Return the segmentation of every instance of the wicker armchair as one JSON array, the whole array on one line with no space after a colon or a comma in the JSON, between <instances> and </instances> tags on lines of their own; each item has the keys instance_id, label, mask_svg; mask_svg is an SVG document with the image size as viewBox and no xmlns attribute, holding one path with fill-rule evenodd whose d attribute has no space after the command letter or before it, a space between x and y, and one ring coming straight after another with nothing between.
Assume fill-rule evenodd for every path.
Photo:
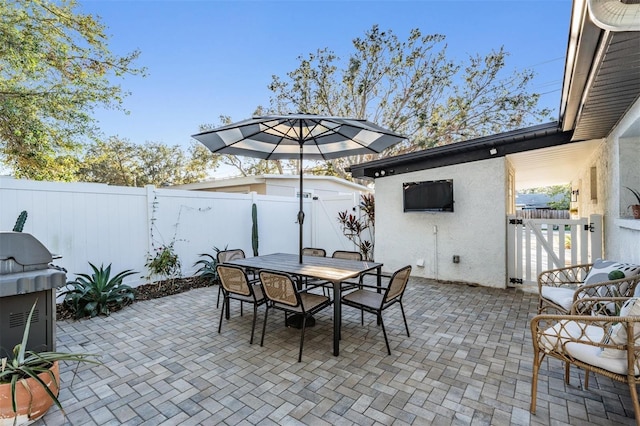
<instances>
[{"instance_id":1,"label":"wicker armchair","mask_svg":"<svg viewBox=\"0 0 640 426\"><path fill-rule=\"evenodd\" d=\"M629 269L630 273L625 278L610 280L600 278L599 282L585 284L585 280L592 273L593 263L554 269L542 272L538 277L538 292L539 296L538 313L548 313L552 310L560 314L568 314L571 310L572 305L578 300L585 297L631 297L640 281L640 275L632 275L638 273L638 269Z\"/></svg>"},{"instance_id":2,"label":"wicker armchair","mask_svg":"<svg viewBox=\"0 0 640 426\"><path fill-rule=\"evenodd\" d=\"M535 316L530 323L534 350L533 369L530 412L535 414L538 376L542 362L547 355L565 363L565 382L569 384L569 365L575 365L585 370L585 388L588 388L589 371L601 374L613 380L628 384L636 418L636 424L640 426L640 408L636 386L640 383L640 315L640 301L636 298L583 298L575 304L571 315L556 315L544 314ZM601 315L608 312L612 303L621 310L621 316L613 316ZM575 315L579 305L581 310L590 311L593 315ZM627 306L621 306L625 301ZM627 309L630 303L632 308Z\"/></svg>"}]
</instances>

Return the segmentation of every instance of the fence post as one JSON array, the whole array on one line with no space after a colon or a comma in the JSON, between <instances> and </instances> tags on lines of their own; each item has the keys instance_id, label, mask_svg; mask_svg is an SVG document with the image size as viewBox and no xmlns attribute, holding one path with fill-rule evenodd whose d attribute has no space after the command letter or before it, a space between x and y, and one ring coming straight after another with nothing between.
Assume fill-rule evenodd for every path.
<instances>
[{"instance_id":1,"label":"fence post","mask_svg":"<svg viewBox=\"0 0 640 426\"><path fill-rule=\"evenodd\" d=\"M146 207L147 205L146 214L147 236L147 253L152 253L153 249L153 245L152 228L154 226L153 219L154 221L155 197L155 189L156 189L154 185L145 185L146 195Z\"/></svg>"},{"instance_id":2,"label":"fence post","mask_svg":"<svg viewBox=\"0 0 640 426\"><path fill-rule=\"evenodd\" d=\"M593 214L589 216L589 220L590 240L591 261L592 263L595 259L602 258L603 254L603 248L602 244L603 240L603 220L602 215L598 214Z\"/></svg>"}]
</instances>

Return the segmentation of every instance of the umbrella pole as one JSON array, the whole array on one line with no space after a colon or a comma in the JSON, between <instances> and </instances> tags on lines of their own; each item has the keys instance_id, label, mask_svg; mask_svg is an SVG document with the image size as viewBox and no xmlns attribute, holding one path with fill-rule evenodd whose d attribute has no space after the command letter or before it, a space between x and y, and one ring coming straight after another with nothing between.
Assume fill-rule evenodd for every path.
<instances>
[{"instance_id":1,"label":"umbrella pole","mask_svg":"<svg viewBox=\"0 0 640 426\"><path fill-rule=\"evenodd\" d=\"M300 141L299 144L300 149L299 160L299 173L300 183L299 206L298 220L299 224L299 263L302 264L303 262L302 258L303 248L303 225L304 221L303 200L303 168L302 164L303 158L303 141Z\"/></svg>"}]
</instances>

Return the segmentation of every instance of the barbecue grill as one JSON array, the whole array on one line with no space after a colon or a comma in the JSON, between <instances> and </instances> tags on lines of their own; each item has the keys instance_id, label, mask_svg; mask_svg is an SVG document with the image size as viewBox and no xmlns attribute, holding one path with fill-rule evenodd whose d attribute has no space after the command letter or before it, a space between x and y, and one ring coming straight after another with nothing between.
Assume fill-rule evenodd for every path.
<instances>
[{"instance_id":1,"label":"barbecue grill","mask_svg":"<svg viewBox=\"0 0 640 426\"><path fill-rule=\"evenodd\" d=\"M57 288L65 285L66 273L49 266L52 256L48 249L31 234L19 232L0 232L0 358L10 356L15 345L21 342L28 316L33 304L37 302L31 322L29 338L26 349L36 351L55 351L55 330L56 302L55 292Z\"/></svg>"}]
</instances>

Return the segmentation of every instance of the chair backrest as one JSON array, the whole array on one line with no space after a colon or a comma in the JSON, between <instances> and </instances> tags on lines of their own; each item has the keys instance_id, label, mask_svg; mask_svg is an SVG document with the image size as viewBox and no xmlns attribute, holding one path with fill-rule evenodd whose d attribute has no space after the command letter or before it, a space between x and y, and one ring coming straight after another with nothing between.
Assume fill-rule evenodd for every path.
<instances>
[{"instance_id":1,"label":"chair backrest","mask_svg":"<svg viewBox=\"0 0 640 426\"><path fill-rule=\"evenodd\" d=\"M319 248L313 248L307 247L302 249L302 255L307 256L326 257L326 250Z\"/></svg>"},{"instance_id":2,"label":"chair backrest","mask_svg":"<svg viewBox=\"0 0 640 426\"><path fill-rule=\"evenodd\" d=\"M332 258L336 258L348 260L362 261L363 260L361 252L349 251L337 250L332 254Z\"/></svg>"},{"instance_id":3,"label":"chair backrest","mask_svg":"<svg viewBox=\"0 0 640 426\"><path fill-rule=\"evenodd\" d=\"M275 302L287 305L294 307L300 305L300 300L293 281L289 275L277 272L264 270L259 273L265 296L269 299Z\"/></svg>"},{"instance_id":4,"label":"chair backrest","mask_svg":"<svg viewBox=\"0 0 640 426\"><path fill-rule=\"evenodd\" d=\"M232 293L248 296L252 294L252 289L249 283L246 275L243 269L239 267L230 265L219 264L217 267L217 271L222 285L225 290Z\"/></svg>"},{"instance_id":5,"label":"chair backrest","mask_svg":"<svg viewBox=\"0 0 640 426\"><path fill-rule=\"evenodd\" d=\"M233 260L238 259L242 259L246 257L244 251L241 249L232 249L228 250L220 251L217 254L217 259L218 263L224 263Z\"/></svg>"},{"instance_id":6,"label":"chair backrest","mask_svg":"<svg viewBox=\"0 0 640 426\"><path fill-rule=\"evenodd\" d=\"M402 297L404 291L406 287L412 268L410 265L408 265L394 272L391 278L384 300L385 302L389 302L395 298Z\"/></svg>"}]
</instances>

